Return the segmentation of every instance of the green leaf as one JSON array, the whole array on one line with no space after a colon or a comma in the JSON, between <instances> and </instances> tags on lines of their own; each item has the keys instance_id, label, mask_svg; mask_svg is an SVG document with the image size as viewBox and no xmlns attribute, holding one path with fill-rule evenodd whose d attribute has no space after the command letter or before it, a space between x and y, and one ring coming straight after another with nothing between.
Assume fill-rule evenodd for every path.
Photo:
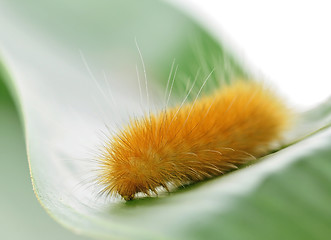
<instances>
[{"instance_id":1,"label":"green leaf","mask_svg":"<svg viewBox=\"0 0 331 240\"><path fill-rule=\"evenodd\" d=\"M1 191L0 206L0 213L1 239L6 239L17 240L22 239L45 240L43 239L54 240L62 239L71 240L78 239L83 240L82 236L78 236L60 226L49 217L36 199L31 187L30 175L26 158L25 145L22 127L15 107L5 86L2 80L2 76L0 73L0 160L1 164L0 173L0 187Z\"/></svg>"},{"instance_id":2,"label":"green leaf","mask_svg":"<svg viewBox=\"0 0 331 240\"><path fill-rule=\"evenodd\" d=\"M1 3L0 12L0 48L3 63L8 72L21 108L26 135L28 156L34 190L40 202L50 215L67 227L79 233L102 239L278 239L282 238L325 239L331 232L327 226L327 220L330 215L330 178L328 171L331 167L328 158L330 151L330 121L331 111L328 103L298 117L302 123L297 125L289 137L288 147L268 156L254 164L221 177L184 188L169 195L156 198L144 198L129 202L95 197L97 189L91 183L91 167L102 140L101 134L108 131L107 127L116 130L132 116L141 116L144 110L162 108L170 98L170 104L183 100L195 78L199 79L189 97L193 99L209 75L211 76L203 90L207 92L232 79L251 75L219 42L193 21L171 7L156 0L134 1L130 0L86 2L80 1L36 1L25 2L9 0ZM319 132L309 137L304 137L322 128ZM173 87L171 83L176 71L176 76ZM148 84L146 85L144 65Z\"/></svg>"}]
</instances>

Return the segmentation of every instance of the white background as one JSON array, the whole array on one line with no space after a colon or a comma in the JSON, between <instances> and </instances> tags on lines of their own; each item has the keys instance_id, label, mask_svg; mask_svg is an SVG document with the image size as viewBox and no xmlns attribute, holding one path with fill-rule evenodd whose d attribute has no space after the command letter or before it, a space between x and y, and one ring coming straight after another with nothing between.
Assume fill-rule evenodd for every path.
<instances>
[{"instance_id":1,"label":"white background","mask_svg":"<svg viewBox=\"0 0 331 240\"><path fill-rule=\"evenodd\" d=\"M301 108L309 108L331 96L331 1L289 1L284 0L274 1L252 0L248 1L242 0L221 1L211 0L169 0L174 4L188 12L201 23L209 29L235 51L236 55L240 57L255 70L267 79L273 82L294 107Z\"/></svg>"}]
</instances>

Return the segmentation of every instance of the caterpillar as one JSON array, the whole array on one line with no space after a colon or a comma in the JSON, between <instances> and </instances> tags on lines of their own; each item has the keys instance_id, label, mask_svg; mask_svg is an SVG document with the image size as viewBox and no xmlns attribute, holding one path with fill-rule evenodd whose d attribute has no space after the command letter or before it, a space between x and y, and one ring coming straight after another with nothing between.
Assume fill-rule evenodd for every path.
<instances>
[{"instance_id":1,"label":"caterpillar","mask_svg":"<svg viewBox=\"0 0 331 240\"><path fill-rule=\"evenodd\" d=\"M162 188L169 191L169 186L178 187L185 184L199 181L221 175L261 156L271 150L272 144L280 140L284 132L290 126L291 112L282 99L262 83L251 81L237 81L231 85L218 90L191 103L166 109L157 113L151 113L140 119L134 119L106 143L104 150L100 157L100 166L97 181L103 188L102 192L111 195L120 195L126 200L133 200L138 192L149 195L153 192L157 194L157 188Z\"/></svg>"}]
</instances>

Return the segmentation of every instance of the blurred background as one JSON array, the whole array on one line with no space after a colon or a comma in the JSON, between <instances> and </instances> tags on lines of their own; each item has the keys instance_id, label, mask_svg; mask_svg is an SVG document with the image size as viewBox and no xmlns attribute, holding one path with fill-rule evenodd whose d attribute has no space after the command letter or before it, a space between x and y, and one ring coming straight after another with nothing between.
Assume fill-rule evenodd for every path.
<instances>
[{"instance_id":1,"label":"blurred background","mask_svg":"<svg viewBox=\"0 0 331 240\"><path fill-rule=\"evenodd\" d=\"M227 1L173 0L169 2L195 18L204 26L225 42L238 57L242 59L262 76L274 83L294 106L300 109L311 107L325 99L330 95L331 83L330 58L331 54L331 22L330 7L328 1L300 1L299 5L296 1L279 1L275 2L263 1L245 1L241 0ZM15 105L3 81L3 75L0 75L0 186L1 191L0 204L0 239L85 239L67 230L51 219L39 204L32 190L26 153L23 131Z\"/></svg>"},{"instance_id":2,"label":"blurred background","mask_svg":"<svg viewBox=\"0 0 331 240\"><path fill-rule=\"evenodd\" d=\"M331 82L330 62L331 50L331 17L329 13L331 9L331 2L326 0L285 1L287 0L273 1L254 0L250 1L239 0L227 1L172 0L172 2L193 15L208 28L218 35L220 39L226 42L236 54L268 80L273 82L296 108L304 109L315 105L330 96Z\"/></svg>"}]
</instances>

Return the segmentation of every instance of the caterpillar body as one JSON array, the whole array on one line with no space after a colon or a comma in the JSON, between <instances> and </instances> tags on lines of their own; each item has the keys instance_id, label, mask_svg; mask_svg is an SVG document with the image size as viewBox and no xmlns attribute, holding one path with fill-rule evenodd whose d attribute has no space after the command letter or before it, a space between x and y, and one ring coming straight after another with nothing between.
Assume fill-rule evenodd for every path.
<instances>
[{"instance_id":1,"label":"caterpillar body","mask_svg":"<svg viewBox=\"0 0 331 240\"><path fill-rule=\"evenodd\" d=\"M141 119L134 119L107 143L100 159L101 165L97 181L103 188L103 192L110 195L119 194L126 200L131 200L140 192L149 195L157 192L157 188L162 187L167 190L171 186L180 186L184 184L195 182L223 174L266 153L271 150L272 143L279 141L282 137L285 130L289 127L291 114L289 109L280 97L261 83L250 81L238 81L230 85L218 90L211 95L203 97L192 103L167 109L156 114L150 114Z\"/></svg>"}]
</instances>

